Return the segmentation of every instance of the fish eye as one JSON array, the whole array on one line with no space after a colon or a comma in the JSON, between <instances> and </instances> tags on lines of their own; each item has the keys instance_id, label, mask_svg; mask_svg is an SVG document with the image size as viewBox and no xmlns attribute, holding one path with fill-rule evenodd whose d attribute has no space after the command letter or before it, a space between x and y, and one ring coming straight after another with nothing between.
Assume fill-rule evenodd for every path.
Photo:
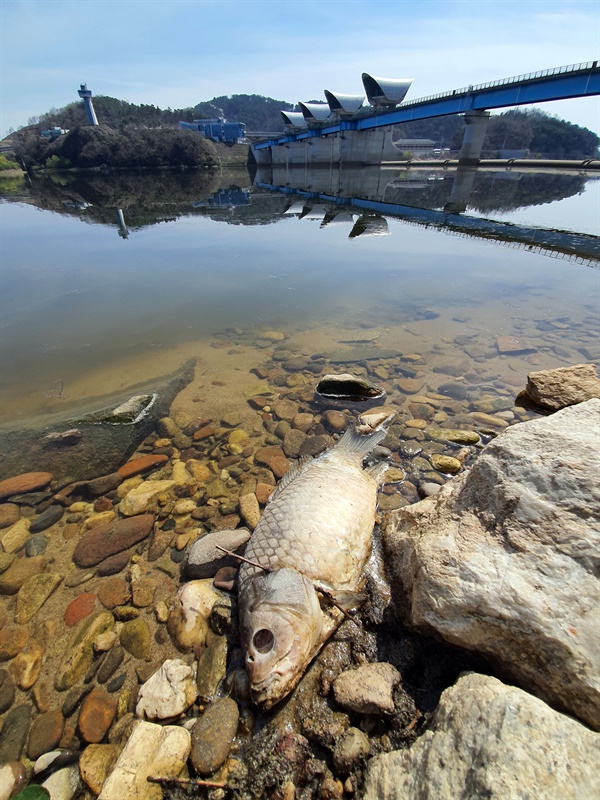
<instances>
[{"instance_id":1,"label":"fish eye","mask_svg":"<svg viewBox=\"0 0 600 800\"><path fill-rule=\"evenodd\" d=\"M274 635L269 629L261 629L254 634L253 641L254 648L259 652L265 654L269 652L273 648L274 642Z\"/></svg>"}]
</instances>

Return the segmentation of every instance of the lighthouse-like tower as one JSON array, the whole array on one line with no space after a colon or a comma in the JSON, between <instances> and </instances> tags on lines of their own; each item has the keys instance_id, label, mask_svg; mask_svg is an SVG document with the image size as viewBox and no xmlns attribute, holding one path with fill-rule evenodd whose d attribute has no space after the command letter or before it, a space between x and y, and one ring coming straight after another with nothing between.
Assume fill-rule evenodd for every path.
<instances>
[{"instance_id":1,"label":"lighthouse-like tower","mask_svg":"<svg viewBox=\"0 0 600 800\"><path fill-rule=\"evenodd\" d=\"M92 92L88 89L86 84L81 84L78 93L80 97L84 100L85 107L90 125L97 126L99 125L93 105L92 100Z\"/></svg>"}]
</instances>

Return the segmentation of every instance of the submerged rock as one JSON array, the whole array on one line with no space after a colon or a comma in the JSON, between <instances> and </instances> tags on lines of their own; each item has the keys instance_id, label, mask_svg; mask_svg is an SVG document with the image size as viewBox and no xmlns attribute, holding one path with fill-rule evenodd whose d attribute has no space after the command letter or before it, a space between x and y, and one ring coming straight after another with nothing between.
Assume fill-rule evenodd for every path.
<instances>
[{"instance_id":1,"label":"submerged rock","mask_svg":"<svg viewBox=\"0 0 600 800\"><path fill-rule=\"evenodd\" d=\"M194 768L199 775L204 776L209 775L217 770L225 761L230 751L237 729L239 717L239 710L236 702L230 698L226 697L211 705L204 714L196 723L191 733L191 761Z\"/></svg>"},{"instance_id":2,"label":"submerged rock","mask_svg":"<svg viewBox=\"0 0 600 800\"><path fill-rule=\"evenodd\" d=\"M340 374L328 374L322 377L315 388L315 400L326 407L333 408L345 408L355 406L362 410L382 403L386 395L386 390L371 381L346 373Z\"/></svg>"},{"instance_id":3,"label":"submerged rock","mask_svg":"<svg viewBox=\"0 0 600 800\"><path fill-rule=\"evenodd\" d=\"M428 729L411 748L374 757L368 764L364 800L411 800L418 797L433 800L452 798L501 800L531 797L540 800L574 800L597 797L600 792L600 779L597 768L600 751L600 737L572 719L553 710L540 700L514 687L505 685L491 677L470 673L460 678L457 684L444 692Z\"/></svg>"},{"instance_id":4,"label":"submerged rock","mask_svg":"<svg viewBox=\"0 0 600 800\"><path fill-rule=\"evenodd\" d=\"M468 474L447 484L438 495L391 513L384 528L384 544L397 602L411 625L425 632L435 632L449 642L481 654L524 687L600 729L600 667L597 652L599 582L594 567L600 533L600 487L597 443L600 439L600 400L591 400L548 417L513 426L488 445Z\"/></svg>"}]
</instances>

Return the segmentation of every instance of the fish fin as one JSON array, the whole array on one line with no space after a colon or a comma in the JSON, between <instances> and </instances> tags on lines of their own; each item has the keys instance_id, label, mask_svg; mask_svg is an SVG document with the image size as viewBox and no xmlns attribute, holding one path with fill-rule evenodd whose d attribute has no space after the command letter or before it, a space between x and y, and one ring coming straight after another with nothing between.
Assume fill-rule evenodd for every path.
<instances>
[{"instance_id":1,"label":"fish fin","mask_svg":"<svg viewBox=\"0 0 600 800\"><path fill-rule=\"evenodd\" d=\"M383 482L384 477L390 465L387 461L379 461L369 466L364 469L365 472L370 475L375 479L378 484Z\"/></svg>"},{"instance_id":2,"label":"fish fin","mask_svg":"<svg viewBox=\"0 0 600 800\"><path fill-rule=\"evenodd\" d=\"M343 590L334 590L327 588L327 593L323 595L326 603L333 601L336 606L347 613L352 613L357 611L363 605L367 598L366 593L357 591Z\"/></svg>"},{"instance_id":3,"label":"fish fin","mask_svg":"<svg viewBox=\"0 0 600 800\"><path fill-rule=\"evenodd\" d=\"M361 460L367 456L387 435L387 430L383 428L377 429L370 433L364 434L357 432L355 428L348 428L342 437L335 446L335 450L353 455L359 456Z\"/></svg>"},{"instance_id":4,"label":"fish fin","mask_svg":"<svg viewBox=\"0 0 600 800\"><path fill-rule=\"evenodd\" d=\"M310 456L303 456L294 462L293 462L287 473L285 474L267 500L267 504L269 503L279 496L285 489L304 469L314 459Z\"/></svg>"}]
</instances>

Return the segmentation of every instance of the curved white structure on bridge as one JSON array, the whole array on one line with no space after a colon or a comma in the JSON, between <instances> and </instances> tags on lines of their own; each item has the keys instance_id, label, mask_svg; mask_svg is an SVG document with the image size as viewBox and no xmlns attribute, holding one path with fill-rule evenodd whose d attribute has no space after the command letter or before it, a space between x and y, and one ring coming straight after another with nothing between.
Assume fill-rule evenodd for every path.
<instances>
[{"instance_id":1,"label":"curved white structure on bridge","mask_svg":"<svg viewBox=\"0 0 600 800\"><path fill-rule=\"evenodd\" d=\"M316 122L321 122L327 120L331 114L330 106L326 104L308 103L299 102L298 104L304 117L305 121Z\"/></svg>"},{"instance_id":2,"label":"curved white structure on bridge","mask_svg":"<svg viewBox=\"0 0 600 800\"><path fill-rule=\"evenodd\" d=\"M300 112L290 112L281 110L280 113L285 125L302 128L306 127L306 121L304 115Z\"/></svg>"},{"instance_id":3,"label":"curved white structure on bridge","mask_svg":"<svg viewBox=\"0 0 600 800\"><path fill-rule=\"evenodd\" d=\"M414 79L410 78L402 79L390 79L372 76L367 73L362 73L362 80L369 103L374 106L392 106L401 103L404 99Z\"/></svg>"},{"instance_id":4,"label":"curved white structure on bridge","mask_svg":"<svg viewBox=\"0 0 600 800\"><path fill-rule=\"evenodd\" d=\"M336 113L342 116L355 114L363 105L365 99L365 95L352 95L336 93L327 90L323 90L331 112Z\"/></svg>"}]
</instances>

